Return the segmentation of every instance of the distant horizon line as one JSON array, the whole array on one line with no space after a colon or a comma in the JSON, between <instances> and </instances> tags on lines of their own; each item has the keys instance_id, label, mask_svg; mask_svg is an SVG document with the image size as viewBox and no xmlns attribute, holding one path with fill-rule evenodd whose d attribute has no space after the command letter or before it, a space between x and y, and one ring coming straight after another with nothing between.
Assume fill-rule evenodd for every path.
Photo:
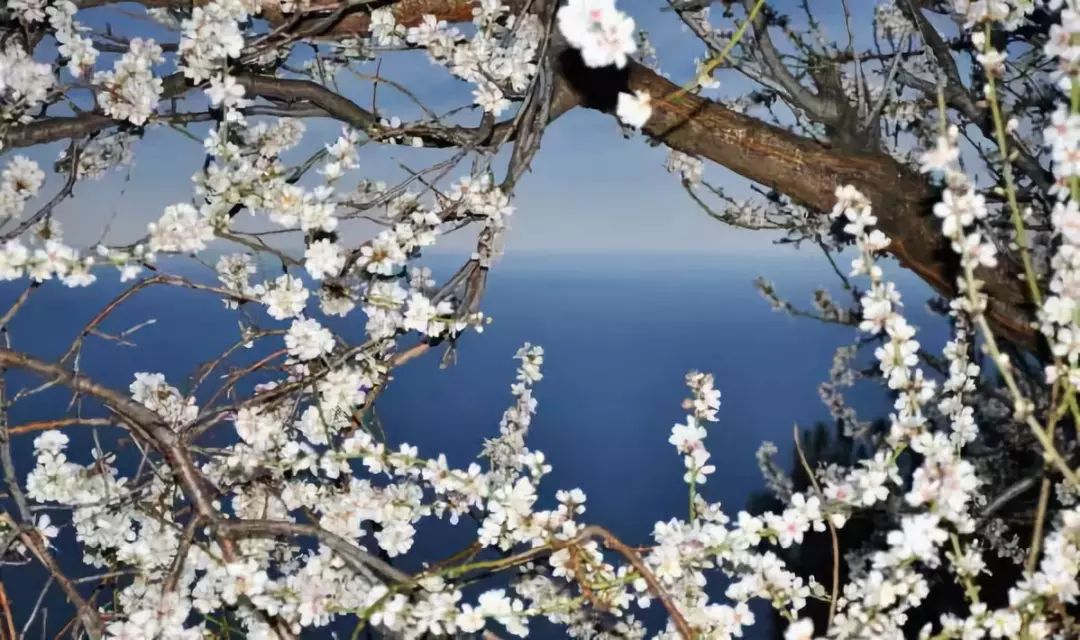
<instances>
[{"instance_id":1,"label":"distant horizon line","mask_svg":"<svg viewBox=\"0 0 1080 640\"><path fill-rule=\"evenodd\" d=\"M714 259L727 257L750 258L760 258L767 261L793 259L801 261L805 259L816 261L821 259L820 254L793 248L787 251L764 254L761 250L768 247L757 248L699 249L597 248L558 248L548 249L532 248L507 250L495 258L496 262L518 258L543 258L555 256L562 256L580 258L602 258L623 256L630 257L640 256L655 257L680 257L706 259ZM463 258L473 251L469 248L433 247L424 250L421 258L426 257L442 258L449 257ZM217 256L236 253L252 253L251 251L229 250L209 248L199 253L200 256ZM169 258L184 258L189 256L172 254ZM268 255L268 259L274 259L273 255Z\"/></svg>"}]
</instances>

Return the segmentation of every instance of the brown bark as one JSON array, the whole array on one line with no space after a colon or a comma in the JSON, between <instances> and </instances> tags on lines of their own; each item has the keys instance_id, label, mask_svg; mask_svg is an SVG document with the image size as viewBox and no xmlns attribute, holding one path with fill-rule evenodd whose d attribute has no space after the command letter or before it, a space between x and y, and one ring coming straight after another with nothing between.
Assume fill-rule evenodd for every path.
<instances>
[{"instance_id":1,"label":"brown bark","mask_svg":"<svg viewBox=\"0 0 1080 640\"><path fill-rule=\"evenodd\" d=\"M449 22L463 22L471 20L473 4L471 0L398 0L391 8L398 22L406 26L414 26L422 20L423 15L431 14ZM380 5L361 2L352 7L346 7L344 14L325 35L329 37L337 37L366 34L370 24L370 10ZM131 0L147 8L182 8L207 4L208 0ZM282 13L279 2L266 1L262 7L262 16L275 25L284 23L297 14ZM309 10L324 8L335 10L343 8L347 0L311 0ZM76 0L77 6L82 9L118 4L121 0ZM320 16L301 18L294 28L302 30L304 24L317 21Z\"/></svg>"},{"instance_id":2,"label":"brown bark","mask_svg":"<svg viewBox=\"0 0 1080 640\"><path fill-rule=\"evenodd\" d=\"M850 183L871 199L880 230L892 239L888 252L943 296L956 296L957 259L942 237L940 222L931 212L938 194L927 179L885 153L858 153L831 148L699 97L687 94L673 100L664 99L679 90L677 86L641 65L631 64L627 82L630 89L646 91L654 97L654 111L644 130L646 134L674 149L715 162L747 178L782 193L798 203L827 213L836 202L835 187ZM997 331L1009 340L1031 348L1036 342L1025 285L1018 277L1022 271L1004 259L997 269L980 269L978 275L985 283L990 300L989 315Z\"/></svg>"},{"instance_id":3,"label":"brown bark","mask_svg":"<svg viewBox=\"0 0 1080 640\"><path fill-rule=\"evenodd\" d=\"M679 151L710 160L813 209L826 212L833 208L835 187L851 183L873 201L880 229L891 238L890 253L943 296L956 296L956 258L941 236L939 223L930 210L938 195L928 180L883 152L852 152L825 145L694 95L680 92L679 87L644 66L631 62L626 69L585 69L574 51L560 54L560 75L552 97L551 120L580 105L613 114L617 92L641 90L652 95L654 111L643 132L657 141ZM999 268L978 271L991 302L987 313L997 333L1010 341L1027 348L1036 347L1039 338L1031 323L1031 309L1018 267L1004 258ZM69 118L50 118L8 129L4 146L25 146L93 132L114 124L100 114L84 114ZM401 0L392 6L399 23L415 24L427 13L448 21L471 20L472 6L470 0ZM319 36L335 38L366 33L370 24L368 10L362 4L330 24L319 24ZM352 115L347 121L367 120L361 109L344 98L328 98L317 88L304 86L302 98L319 103L333 117ZM285 97L281 83L244 79L250 92L280 98ZM506 141L513 133L512 123L502 123L484 137ZM265 16L278 25L289 19L272 6L264 6ZM137 0L147 6L168 6L191 0ZM300 31L326 16L303 19L292 28ZM315 0L316 4L341 7L339 0ZM84 0L83 6L109 4L111 0ZM460 137L470 130L458 128L449 133Z\"/></svg>"},{"instance_id":4,"label":"brown bark","mask_svg":"<svg viewBox=\"0 0 1080 640\"><path fill-rule=\"evenodd\" d=\"M423 15L430 14L448 22L466 22L472 19L473 3L469 0L400 0L392 6L392 11L398 23L408 26L414 26L422 20ZM360 4L355 11L343 16L325 35L325 37L366 34L370 25L370 9ZM279 10L280 3L265 3L263 7L263 16L275 25L288 19L288 14L284 14ZM312 0L311 8L317 8L321 6L336 8L342 3L337 0ZM303 30L303 23L308 20L303 20L297 28Z\"/></svg>"},{"instance_id":5,"label":"brown bark","mask_svg":"<svg viewBox=\"0 0 1080 640\"><path fill-rule=\"evenodd\" d=\"M561 69L584 106L612 113L618 91L646 91L652 98L653 112L642 132L672 149L712 161L784 195L796 203L827 213L836 202L835 187L847 184L855 186L872 200L879 228L893 240L888 250L904 267L913 271L942 296L956 296L957 259L940 232L940 222L931 212L939 194L926 178L882 152L857 152L831 147L746 115L730 110L715 102L680 91L680 87L634 61L623 71L585 69L576 54L563 54ZM1035 347L1039 339L1031 324L1031 309L1019 266L1003 258L998 268L978 270L990 300L988 314L996 332L1008 340L1027 348Z\"/></svg>"}]
</instances>

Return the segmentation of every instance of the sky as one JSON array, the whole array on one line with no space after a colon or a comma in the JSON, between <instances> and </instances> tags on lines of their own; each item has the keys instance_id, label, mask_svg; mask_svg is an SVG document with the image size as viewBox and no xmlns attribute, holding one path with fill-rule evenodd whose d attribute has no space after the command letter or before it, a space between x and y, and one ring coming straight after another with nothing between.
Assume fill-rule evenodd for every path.
<instances>
[{"instance_id":1,"label":"sky","mask_svg":"<svg viewBox=\"0 0 1080 640\"><path fill-rule=\"evenodd\" d=\"M434 397L417 403L412 391L435 377L437 358L417 360L391 392L391 423L431 432L425 413L454 400L457 421L419 441L429 449L462 439L458 426L493 428L505 403L507 377L480 377L496 363L509 368L511 351L525 339L544 343L550 353L537 438L569 482L581 482L597 501L589 516L644 537L656 509L671 502L665 488L677 485L680 471L678 458L669 455L666 482L640 470L657 468L655 460L666 452L666 430L679 416L683 372L692 367L716 372L724 395L724 426L715 433L721 476L710 487L733 509L741 508L748 481L758 482L751 453L761 439L776 438L783 447L793 420L805 425L825 415L814 388L826 376L833 348L851 339L850 331L772 314L749 284L756 274L780 281L784 296L804 307L814 285L836 285L820 252L775 245L776 234L736 230L711 218L695 204L663 166L667 152L623 131L612 116L576 109L548 127L540 151L514 195L516 209L505 241L508 273L493 274L490 299L495 326L462 350L460 368L439 375ZM200 144L164 127L155 127L138 146L134 167L117 170L100 180L84 182L56 212L73 244L97 242L108 224L110 242L133 241L170 204L192 200L191 175L204 161ZM679 82L691 75L693 57L702 53L660 1L621 1L620 5L649 30L665 69ZM437 110L462 104L464 86L416 54L389 55L381 70L412 88ZM162 327L149 327L138 337L155 361L154 346L174 360L195 355L176 350L177 336L165 323L206 331L200 307L170 304L164 298L136 311L164 315ZM385 179L403 175L398 162L420 169L441 154L407 147L362 148L358 176ZM60 310L87 308L84 297L102 295L98 290L64 290L62 300L39 317L57 323L72 319ZM310 119L307 139L296 159L337 138L339 123ZM713 165L705 173L712 182L741 195L748 193L748 183ZM382 89L379 104L390 115L411 116L407 102ZM133 351L120 350L117 358L96 361L111 372L129 375ZM53 336L34 318L20 317L15 336ZM834 22L842 0L810 0L820 19ZM468 233L442 238L439 251L470 251ZM62 147L53 144L27 153L49 165ZM737 91L746 84L729 72L720 91ZM349 96L366 106L371 96L354 84ZM603 490L636 495L635 501L608 499ZM531 280L513 270L545 272L544 280ZM59 185L53 178L44 193L49 198ZM640 260L618 260L615 254L636 254ZM663 275L636 276L654 266ZM679 259L691 254L707 258L705 262ZM940 347L941 335L927 345Z\"/></svg>"},{"instance_id":2,"label":"sky","mask_svg":"<svg viewBox=\"0 0 1080 640\"><path fill-rule=\"evenodd\" d=\"M773 246L776 234L735 230L712 219L688 197L677 178L663 170L667 149L650 145L639 135L626 134L612 117L579 109L564 116L549 126L530 173L522 180L514 198L516 210L504 245L509 253L682 253L791 258L792 248ZM116 170L103 179L79 184L75 197L56 211L70 241L78 245L97 242L110 218L106 242L128 242L144 234L145 224L159 217L165 205L192 200L191 174L200 167L204 156L198 143L166 127L153 127L137 145L135 166ZM648 31L666 73L679 82L691 76L694 57L703 55L703 47L686 31L673 13L660 11L666 3L642 0L622 1L618 5ZM423 53L405 52L385 55L380 72L406 85L437 112L469 102L467 86L427 61ZM401 165L420 169L446 154L437 151L367 146L361 150L358 176L383 179L390 183L404 175ZM101 9L80 13L80 19L99 27L106 25L125 35L151 35L167 42L176 38L165 30ZM305 140L293 156L297 160L337 137L341 124L323 119L310 119ZM384 86L379 93L380 112L406 119L419 111L405 99ZM748 182L715 165L707 167L706 178L735 195L750 195ZM817 0L810 3L820 21L837 25L842 0ZM341 86L348 97L365 106L371 103L370 85L342 77ZM748 83L731 71L719 76L724 85L711 95L729 95L745 90ZM473 242L471 234L463 233L440 240L439 250L467 251ZM62 146L53 145L28 151L30 156L50 165ZM42 195L49 198L61 181L54 176ZM190 130L201 138L207 127L194 125ZM871 3L857 3L857 11L872 11ZM782 10L794 3L784 0L771 5ZM160 74L173 71L171 61L159 68Z\"/></svg>"}]
</instances>

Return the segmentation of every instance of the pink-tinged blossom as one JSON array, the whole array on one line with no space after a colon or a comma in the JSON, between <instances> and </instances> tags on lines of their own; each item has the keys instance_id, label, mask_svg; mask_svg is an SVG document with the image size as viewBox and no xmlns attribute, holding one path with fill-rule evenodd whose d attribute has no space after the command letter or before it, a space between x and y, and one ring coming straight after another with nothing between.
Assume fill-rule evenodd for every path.
<instances>
[{"instance_id":1,"label":"pink-tinged blossom","mask_svg":"<svg viewBox=\"0 0 1080 640\"><path fill-rule=\"evenodd\" d=\"M621 68L626 65L628 55L636 52L636 43L634 39L634 21L616 8L614 0L570 0L567 4L560 8L557 14L558 27L571 46L579 50L587 66L592 67L603 67L611 65Z\"/></svg>"}]
</instances>

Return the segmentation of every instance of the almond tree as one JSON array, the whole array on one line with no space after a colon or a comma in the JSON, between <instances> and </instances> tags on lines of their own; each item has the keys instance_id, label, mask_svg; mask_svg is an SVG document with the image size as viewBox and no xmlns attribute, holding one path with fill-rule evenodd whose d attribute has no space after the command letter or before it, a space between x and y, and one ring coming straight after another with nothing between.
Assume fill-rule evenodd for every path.
<instances>
[{"instance_id":1,"label":"almond tree","mask_svg":"<svg viewBox=\"0 0 1080 640\"><path fill-rule=\"evenodd\" d=\"M128 285L81 329L59 359L38 356L32 336L11 338L0 351L0 459L6 487L0 515L0 559L41 566L75 610L68 634L119 638L228 636L238 625L246 637L295 637L343 620L388 636L527 633L529 620L546 617L575 637L641 637L648 631L634 612L655 603L668 617L660 637L728 637L755 623L748 601L764 598L784 620L788 638L912 636L912 611L929 608L939 616L921 631L928 637L1074 636L1080 537L1074 433L1080 377L1076 276L1078 229L1080 15L1071 0L894 0L820 19L822 2L793 3L788 14L764 1L671 4L654 18L681 21L701 54L695 77L672 83L644 32L613 1L311 0L144 0L133 7L104 0L10 0L0 14L1 276L20 292L0 322L6 328L49 279L82 288L113 267ZM537 509L537 488L551 466L526 443L544 351L527 343L520 351L512 405L483 451L485 463L454 470L442 455L388 439L373 423L374 406L397 366L437 348L450 359L463 332L483 327L482 296L512 210L511 199L552 122L577 107L602 111L672 151L668 163L695 202L729 225L776 230L852 261L849 310L819 293L814 316L855 326L873 350L875 372L896 400L884 430L864 431L839 392L853 356L842 354L825 397L847 436L864 439L870 455L851 464L813 467L798 451L809 485L799 491L770 470L781 509L728 516L702 492L717 471L705 446L706 425L718 419L719 395L709 374L688 373L687 415L668 439L687 465L688 511L656 525L651 543L637 547L584 520L585 495L559 490L556 510ZM111 388L84 373L84 347L91 341L130 342L140 325L115 334L102 328L123 304L153 288L188 289L219 298L240 320L235 343L180 382L139 370L127 390ZM66 237L54 213L86 181L130 163L150 131L166 126L203 140L191 201L161 203L161 216L145 229L113 220L136 241L85 243ZM923 352L880 259L887 253L943 297L954 335L941 359ZM1004 592L984 596L987 551L1008 555L987 522L1035 486L1038 500L1022 524L1032 543ZM411 549L417 526L434 517L476 529L475 544L410 575L392 563ZM415 97L418 68L389 78L380 62L417 48L463 87L460 108L441 114ZM444 149L445 159L389 185L362 178L365 146L391 144ZM461 228L475 229L475 253L448 280L439 283L415 261L442 236ZM832 537L830 581L796 574L775 551L799 545L812 530ZM88 451L70 451L70 429L120 430L144 455L137 469L120 468L110 439ZM873 509L885 513L880 535L859 557L841 558L838 529ZM53 417L14 426L6 417L15 404L58 387L72 399ZM69 576L50 547L58 524L73 526L88 572ZM708 160L758 185L761 201L743 202L704 179ZM342 132L305 159L294 159L309 117L339 120ZM403 95L424 115L408 122L363 102L371 86ZM197 258L220 249L215 282L173 272L166 256ZM326 316L364 317L366 338L357 344L328 329ZM932 610L942 572L963 588L960 610ZM1033 470L1017 481L994 468L1016 451ZM715 83L739 77L758 88L714 100ZM34 466L10 455L14 437L34 437ZM720 571L732 580L723 602L713 602L705 586ZM506 571L511 584L473 594L465 586ZM57 153L53 179L27 154ZM7 636L17 636L9 596L0 590ZM347 240L363 220L382 226L361 242ZM764 282L761 289L782 309L794 310ZM42 512L59 505L63 523ZM16 372L38 382L12 384ZM253 343L266 355L243 357Z\"/></svg>"}]
</instances>

